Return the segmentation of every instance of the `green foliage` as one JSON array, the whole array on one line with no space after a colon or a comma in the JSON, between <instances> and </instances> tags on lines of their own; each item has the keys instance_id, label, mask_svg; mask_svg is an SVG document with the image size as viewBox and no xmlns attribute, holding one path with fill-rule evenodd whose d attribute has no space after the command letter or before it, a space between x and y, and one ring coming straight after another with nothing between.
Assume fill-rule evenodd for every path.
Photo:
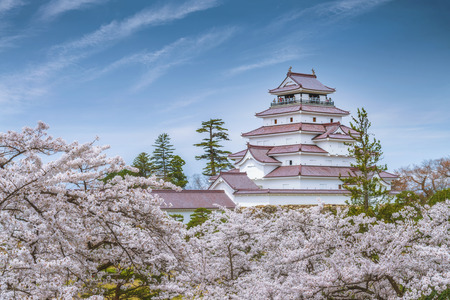
<instances>
[{"instance_id":1,"label":"green foliage","mask_svg":"<svg viewBox=\"0 0 450 300\"><path fill-rule=\"evenodd\" d=\"M202 224L206 221L208 220L209 216L212 212L211 210L204 208L197 208L191 216L191 218L189 222L187 223L187 227L188 229Z\"/></svg>"},{"instance_id":2,"label":"green foliage","mask_svg":"<svg viewBox=\"0 0 450 300\"><path fill-rule=\"evenodd\" d=\"M151 176L154 168L149 154L145 152L141 152L134 160L132 166L138 169L139 169L138 176L147 178Z\"/></svg>"},{"instance_id":3,"label":"green foliage","mask_svg":"<svg viewBox=\"0 0 450 300\"><path fill-rule=\"evenodd\" d=\"M138 299L147 300L157 298L159 297L159 290L150 290L149 285L161 281L163 275L140 274L135 272L130 268L122 269L119 267L109 267L105 270L107 274L102 277L103 281L102 285L94 287L90 293L82 295L82 298L88 298L94 295L100 295L108 299Z\"/></svg>"},{"instance_id":4,"label":"green foliage","mask_svg":"<svg viewBox=\"0 0 450 300\"><path fill-rule=\"evenodd\" d=\"M383 185L380 178L377 175L388 168L384 165L376 165L382 157L381 145L379 140L374 139L371 141L371 134L369 131L371 124L367 117L367 113L364 108L358 109L358 118L352 117L353 121L349 123L351 127L357 133L350 133L350 136L354 139L354 143L346 143L349 148L349 154L356 158L356 163L350 166L357 168L356 175L351 174L347 177L341 177L341 181L344 183L343 187L351 192L351 204L356 205L363 205L366 212L369 212L369 206L382 199L390 193ZM344 176L347 174L340 174Z\"/></svg>"},{"instance_id":5,"label":"green foliage","mask_svg":"<svg viewBox=\"0 0 450 300\"><path fill-rule=\"evenodd\" d=\"M186 176L183 171L183 167L185 164L185 162L180 156L176 155L170 160L169 167L169 169L167 177L167 180L176 185L183 188L187 185L188 181Z\"/></svg>"},{"instance_id":6,"label":"green foliage","mask_svg":"<svg viewBox=\"0 0 450 300\"><path fill-rule=\"evenodd\" d=\"M184 216L180 214L172 214L168 215L171 217L175 220L179 222L183 222L184 220Z\"/></svg>"},{"instance_id":7,"label":"green foliage","mask_svg":"<svg viewBox=\"0 0 450 300\"><path fill-rule=\"evenodd\" d=\"M447 288L447 289L440 293L433 291L430 295L421 297L420 300L446 300L450 299L450 288Z\"/></svg>"},{"instance_id":8,"label":"green foliage","mask_svg":"<svg viewBox=\"0 0 450 300\"><path fill-rule=\"evenodd\" d=\"M101 180L106 183L107 182L113 178L117 176L121 176L123 179L125 176L126 175L135 176L139 176L138 173L136 173L126 169L124 169L118 172L109 173Z\"/></svg>"},{"instance_id":9,"label":"green foliage","mask_svg":"<svg viewBox=\"0 0 450 300\"><path fill-rule=\"evenodd\" d=\"M194 157L198 160L208 160L206 167L203 170L203 175L209 176L213 176L218 174L221 170L225 170L233 167L229 162L227 157L231 152L222 150L223 146L219 142L229 140L228 134L225 132L229 130L223 127L224 123L221 119L210 119L210 120L202 122L202 127L196 130L199 133L206 133L209 135L203 139L201 143L194 144L194 146L203 148L205 153L202 155Z\"/></svg>"},{"instance_id":10,"label":"green foliage","mask_svg":"<svg viewBox=\"0 0 450 300\"><path fill-rule=\"evenodd\" d=\"M151 158L152 163L157 176L164 180L167 180L169 171L169 164L173 157L173 153L174 149L173 145L170 142L170 138L167 133L164 133L159 135L155 141L153 154Z\"/></svg>"},{"instance_id":11,"label":"green foliage","mask_svg":"<svg viewBox=\"0 0 450 300\"><path fill-rule=\"evenodd\" d=\"M447 199L450 199L450 188L447 188L447 189L436 191L427 201L429 205L433 205L439 202L443 202Z\"/></svg>"}]
</instances>

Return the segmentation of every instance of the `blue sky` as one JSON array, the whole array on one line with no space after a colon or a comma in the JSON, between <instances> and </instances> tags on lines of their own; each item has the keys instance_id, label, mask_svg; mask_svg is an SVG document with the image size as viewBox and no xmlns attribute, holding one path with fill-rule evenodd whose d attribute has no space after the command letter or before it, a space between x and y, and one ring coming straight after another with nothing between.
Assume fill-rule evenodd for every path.
<instances>
[{"instance_id":1,"label":"blue sky","mask_svg":"<svg viewBox=\"0 0 450 300\"><path fill-rule=\"evenodd\" d=\"M18 130L24 126L35 126L40 119L50 125L50 133L70 141L90 142L99 135L101 144L111 144L110 155L121 155L129 164L139 152L152 152L152 144L159 133L168 132L178 153L186 162L185 171L190 175L201 172L204 163L193 158L202 152L191 145L203 137L194 131L204 119L221 118L226 122L232 140L225 145L229 151L244 149L244 141L239 134L260 126L262 122L253 115L267 108L273 97L267 93L267 89L275 88L284 78L290 65L295 72L309 73L313 67L321 82L338 90L332 97L338 107L355 112L357 107L366 107L376 137L382 141L385 162L391 170L427 159L439 158L450 154L449 114L450 110L450 16L450 2L442 0L405 0L269 1L185 0L181 1L113 0L0 0L0 131Z\"/></svg>"}]
</instances>

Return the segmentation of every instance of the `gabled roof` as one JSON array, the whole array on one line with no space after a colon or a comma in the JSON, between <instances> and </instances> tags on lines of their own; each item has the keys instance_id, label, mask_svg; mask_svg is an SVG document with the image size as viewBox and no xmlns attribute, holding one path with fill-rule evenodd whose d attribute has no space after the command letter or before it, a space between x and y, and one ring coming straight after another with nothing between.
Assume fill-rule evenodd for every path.
<instances>
[{"instance_id":1,"label":"gabled roof","mask_svg":"<svg viewBox=\"0 0 450 300\"><path fill-rule=\"evenodd\" d=\"M350 133L354 136L358 134L356 131L344 125L342 125L338 122L336 123L332 123L325 125L326 130L324 133L313 138L313 140L318 140L330 138L332 139L347 140L353 140L349 133Z\"/></svg>"},{"instance_id":2,"label":"gabled roof","mask_svg":"<svg viewBox=\"0 0 450 300\"><path fill-rule=\"evenodd\" d=\"M296 73L289 71L286 78L290 78L295 83L289 85L283 86L279 86L275 89L269 90L270 93L274 93L300 89L310 90L324 92L334 92L335 89L325 86L321 82L317 80L317 76L313 74ZM284 82L286 80L286 79L282 81Z\"/></svg>"},{"instance_id":3,"label":"gabled roof","mask_svg":"<svg viewBox=\"0 0 450 300\"><path fill-rule=\"evenodd\" d=\"M310 112L317 113L322 113L345 116L350 114L349 112L332 106L308 105L302 104L292 105L284 106L272 107L256 114L257 117L270 116L274 115L290 113L300 111Z\"/></svg>"},{"instance_id":4,"label":"gabled roof","mask_svg":"<svg viewBox=\"0 0 450 300\"><path fill-rule=\"evenodd\" d=\"M302 144L294 144L296 145L292 145L274 146L268 153L268 155L282 154L287 153L305 152L314 153L329 153L316 145Z\"/></svg>"},{"instance_id":5,"label":"gabled roof","mask_svg":"<svg viewBox=\"0 0 450 300\"><path fill-rule=\"evenodd\" d=\"M251 136L271 134L281 133L296 132L301 130L306 131L313 132L322 133L326 131L324 124L308 123L290 123L290 124L263 126L261 127L246 133L243 133L242 136Z\"/></svg>"},{"instance_id":6,"label":"gabled roof","mask_svg":"<svg viewBox=\"0 0 450 300\"><path fill-rule=\"evenodd\" d=\"M199 208L216 209L217 205L228 208L235 208L235 204L226 194L223 190L184 190L180 192L172 190L153 190L151 194L156 194L163 199L166 204L161 206L161 209L194 209Z\"/></svg>"},{"instance_id":7,"label":"gabled roof","mask_svg":"<svg viewBox=\"0 0 450 300\"><path fill-rule=\"evenodd\" d=\"M220 179L221 178L234 190L250 190L259 189L259 187L249 178L245 172L220 172L220 173L216 180Z\"/></svg>"},{"instance_id":8,"label":"gabled roof","mask_svg":"<svg viewBox=\"0 0 450 300\"><path fill-rule=\"evenodd\" d=\"M234 159L243 157L246 154L247 150L248 149L245 149L238 152L234 153L228 155L228 157L233 159L234 157Z\"/></svg>"},{"instance_id":9,"label":"gabled roof","mask_svg":"<svg viewBox=\"0 0 450 300\"><path fill-rule=\"evenodd\" d=\"M281 162L272 157L268 156L269 155L267 153L271 150L272 146L259 146L247 144L247 149L244 155L237 163L238 164L243 161L243 160L247 154L248 153L257 161L261 163L269 163L281 164Z\"/></svg>"},{"instance_id":10,"label":"gabled roof","mask_svg":"<svg viewBox=\"0 0 450 300\"><path fill-rule=\"evenodd\" d=\"M294 153L300 152L313 153L322 153L326 154L328 152L316 145L308 144L295 144L291 145L271 146L262 146L247 144L247 148L258 149L268 149L264 155L265 156L270 156L279 154ZM248 150L246 149L229 155L230 158L238 158L243 159Z\"/></svg>"},{"instance_id":11,"label":"gabled roof","mask_svg":"<svg viewBox=\"0 0 450 300\"><path fill-rule=\"evenodd\" d=\"M265 178L284 177L308 176L313 177L343 177L354 176L358 173L357 169L353 167L329 166L322 166L300 165L296 165L294 166L281 166L275 169L271 172L265 176ZM396 178L397 176L393 174L386 172L380 172L379 175L382 178Z\"/></svg>"}]
</instances>

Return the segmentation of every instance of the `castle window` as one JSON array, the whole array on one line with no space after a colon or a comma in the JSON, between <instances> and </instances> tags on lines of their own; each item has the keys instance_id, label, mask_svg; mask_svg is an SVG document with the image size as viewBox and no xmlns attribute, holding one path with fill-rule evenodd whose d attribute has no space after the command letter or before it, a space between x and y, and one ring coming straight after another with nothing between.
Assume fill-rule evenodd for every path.
<instances>
[{"instance_id":1,"label":"castle window","mask_svg":"<svg viewBox=\"0 0 450 300\"><path fill-rule=\"evenodd\" d=\"M291 160L289 160L289 165L292 165L293 163L293 161Z\"/></svg>"},{"instance_id":2,"label":"castle window","mask_svg":"<svg viewBox=\"0 0 450 300\"><path fill-rule=\"evenodd\" d=\"M330 121L330 123L333 123L333 118L331 118Z\"/></svg>"},{"instance_id":3,"label":"castle window","mask_svg":"<svg viewBox=\"0 0 450 300\"><path fill-rule=\"evenodd\" d=\"M274 119L274 124L277 124L277 119Z\"/></svg>"},{"instance_id":4,"label":"castle window","mask_svg":"<svg viewBox=\"0 0 450 300\"><path fill-rule=\"evenodd\" d=\"M316 117L313 117L313 122L316 122Z\"/></svg>"},{"instance_id":5,"label":"castle window","mask_svg":"<svg viewBox=\"0 0 450 300\"><path fill-rule=\"evenodd\" d=\"M293 117L290 117L290 122L293 122Z\"/></svg>"},{"instance_id":6,"label":"castle window","mask_svg":"<svg viewBox=\"0 0 450 300\"><path fill-rule=\"evenodd\" d=\"M338 189L342 189L342 185L340 183L338 186Z\"/></svg>"}]
</instances>

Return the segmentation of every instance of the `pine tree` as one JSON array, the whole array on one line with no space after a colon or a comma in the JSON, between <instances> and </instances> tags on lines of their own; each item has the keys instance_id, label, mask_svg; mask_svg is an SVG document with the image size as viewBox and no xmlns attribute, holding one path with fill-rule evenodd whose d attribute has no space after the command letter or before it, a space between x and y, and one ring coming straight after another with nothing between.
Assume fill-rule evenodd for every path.
<instances>
[{"instance_id":1,"label":"pine tree","mask_svg":"<svg viewBox=\"0 0 450 300\"><path fill-rule=\"evenodd\" d=\"M164 180L167 180L169 171L169 164L173 157L173 153L174 149L173 145L170 142L170 138L167 133L161 133L155 141L153 154L151 158L151 161L154 167L155 172L157 176Z\"/></svg>"},{"instance_id":2,"label":"pine tree","mask_svg":"<svg viewBox=\"0 0 450 300\"><path fill-rule=\"evenodd\" d=\"M203 139L201 143L195 144L193 145L204 149L205 153L202 155L194 157L198 160L204 159L208 160L207 164L202 174L208 176L212 176L216 175L222 170L228 169L232 167L226 156L232 152L221 150L222 146L219 141L225 141L229 140L228 136L229 135L225 132L229 130L223 127L224 122L220 119L211 119L208 121L202 121L202 127L196 130L199 133L206 133L209 135Z\"/></svg>"},{"instance_id":3,"label":"pine tree","mask_svg":"<svg viewBox=\"0 0 450 300\"><path fill-rule=\"evenodd\" d=\"M154 168L149 154L145 152L141 152L134 160L132 166L138 169L139 170L138 175L138 176L147 178L151 176Z\"/></svg>"},{"instance_id":4,"label":"pine tree","mask_svg":"<svg viewBox=\"0 0 450 300\"><path fill-rule=\"evenodd\" d=\"M366 110L363 108L357 110L358 118L352 117L353 122L350 122L350 126L356 133L350 133L350 136L354 139L355 143L346 143L349 148L349 155L355 157L356 163L350 165L357 169L354 175L350 173L348 177L340 177L341 181L344 183L343 187L351 192L351 202L355 205L363 205L366 212L369 210L369 206L375 201L389 194L389 191L381 184L381 180L378 175L383 171L387 170L386 165L376 165L382 159L382 154L380 141L374 138L371 142L370 136L372 135L369 131L371 123L368 119Z\"/></svg>"},{"instance_id":5,"label":"pine tree","mask_svg":"<svg viewBox=\"0 0 450 300\"><path fill-rule=\"evenodd\" d=\"M180 156L176 155L170 160L169 166L168 181L180 187L184 188L187 184L188 183L187 176L183 173L183 169L182 168L185 164L185 162Z\"/></svg>"}]
</instances>

